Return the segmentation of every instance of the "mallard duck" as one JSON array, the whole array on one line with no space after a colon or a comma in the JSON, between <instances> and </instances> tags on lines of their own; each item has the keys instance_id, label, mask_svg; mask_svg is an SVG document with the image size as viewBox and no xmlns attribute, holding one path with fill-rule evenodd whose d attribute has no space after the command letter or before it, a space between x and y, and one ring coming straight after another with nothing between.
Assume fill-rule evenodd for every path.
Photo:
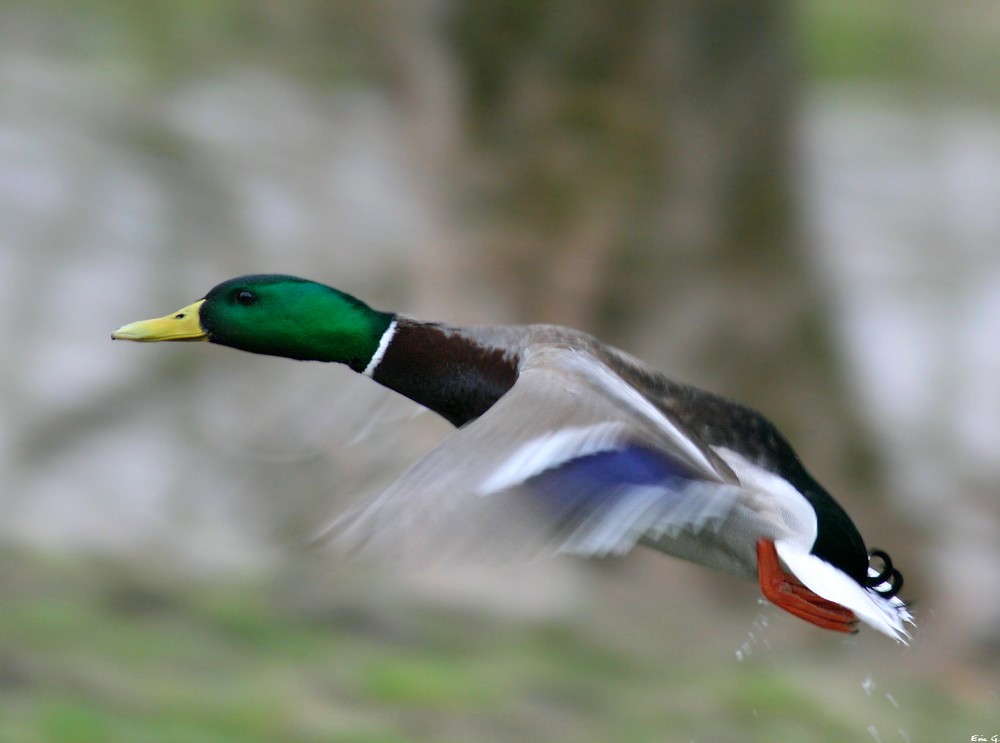
<instances>
[{"instance_id":1,"label":"mallard duck","mask_svg":"<svg viewBox=\"0 0 1000 743\"><path fill-rule=\"evenodd\" d=\"M898 594L903 578L884 551L869 552L849 515L807 471L783 435L759 412L705 391L670 380L643 362L584 333L553 325L452 327L379 311L343 292L315 282L284 275L251 275L224 281L198 301L168 316L122 326L111 337L131 341L207 341L254 353L343 364L435 412L459 428L377 497L335 520L329 537L359 552L382 556L477 556L530 557L545 553L596 556L624 553L639 545L758 581L763 594L772 604L823 629L857 632L859 620L903 643L913 618Z\"/></svg>"}]
</instances>

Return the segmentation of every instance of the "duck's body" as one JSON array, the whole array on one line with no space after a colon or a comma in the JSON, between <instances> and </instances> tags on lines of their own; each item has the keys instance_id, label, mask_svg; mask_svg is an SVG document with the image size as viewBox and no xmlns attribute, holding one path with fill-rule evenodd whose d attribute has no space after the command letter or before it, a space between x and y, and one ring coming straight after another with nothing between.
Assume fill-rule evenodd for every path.
<instances>
[{"instance_id":1,"label":"duck's body","mask_svg":"<svg viewBox=\"0 0 1000 743\"><path fill-rule=\"evenodd\" d=\"M765 596L784 609L822 627L853 632L858 618L900 641L908 637L904 624L913 620L896 594L902 579L882 552L883 571L872 570L863 540L847 514L807 472L786 440L768 420L750 408L671 380L639 360L578 331L549 325L454 328L375 311L338 290L286 276L251 276L225 281L199 302L169 317L123 327L113 337L136 340L209 340L253 352L342 363L434 411L460 428L380 495L336 521L330 536L364 553L413 557L531 556L542 553L622 554L639 543L681 558L759 580Z\"/></svg>"}]
</instances>

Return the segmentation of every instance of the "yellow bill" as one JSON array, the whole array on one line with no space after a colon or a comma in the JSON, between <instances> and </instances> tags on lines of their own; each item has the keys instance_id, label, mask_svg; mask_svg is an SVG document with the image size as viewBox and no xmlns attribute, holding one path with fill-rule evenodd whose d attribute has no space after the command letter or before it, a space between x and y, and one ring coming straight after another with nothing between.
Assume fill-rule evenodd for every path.
<instances>
[{"instance_id":1,"label":"yellow bill","mask_svg":"<svg viewBox=\"0 0 1000 743\"><path fill-rule=\"evenodd\" d=\"M112 339L145 342L174 341L206 341L208 336L200 324L200 308L205 300L202 299L169 315L159 318L136 322L122 326L112 334Z\"/></svg>"}]
</instances>

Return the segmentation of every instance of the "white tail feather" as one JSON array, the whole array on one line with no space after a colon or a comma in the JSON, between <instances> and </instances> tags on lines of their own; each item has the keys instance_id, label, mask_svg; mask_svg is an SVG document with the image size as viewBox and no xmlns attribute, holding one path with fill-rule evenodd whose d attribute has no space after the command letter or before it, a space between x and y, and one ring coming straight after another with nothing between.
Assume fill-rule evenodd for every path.
<instances>
[{"instance_id":1,"label":"white tail feather","mask_svg":"<svg viewBox=\"0 0 1000 743\"><path fill-rule=\"evenodd\" d=\"M903 644L907 644L911 636L904 624L915 624L912 616L902 601L896 597L887 599L873 590L863 587L838 568L814 555L804 552L798 546L779 539L774 543L779 556L792 573L808 588L820 596L853 611L861 621Z\"/></svg>"}]
</instances>

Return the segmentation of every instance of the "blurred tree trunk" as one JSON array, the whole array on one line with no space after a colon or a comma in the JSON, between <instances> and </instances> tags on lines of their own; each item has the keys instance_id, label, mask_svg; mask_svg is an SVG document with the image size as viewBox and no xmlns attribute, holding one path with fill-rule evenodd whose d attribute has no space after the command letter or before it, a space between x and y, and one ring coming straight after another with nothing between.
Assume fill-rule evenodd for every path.
<instances>
[{"instance_id":1,"label":"blurred tree trunk","mask_svg":"<svg viewBox=\"0 0 1000 743\"><path fill-rule=\"evenodd\" d=\"M791 165L796 71L787 3L776 0L529 0L485 0L453 5L451 33L466 92L475 212L488 239L486 272L513 300L516 320L559 322L587 329L639 353L670 373L762 407L826 472L866 461L853 418L840 403L820 290L808 269L795 224Z\"/></svg>"}]
</instances>

